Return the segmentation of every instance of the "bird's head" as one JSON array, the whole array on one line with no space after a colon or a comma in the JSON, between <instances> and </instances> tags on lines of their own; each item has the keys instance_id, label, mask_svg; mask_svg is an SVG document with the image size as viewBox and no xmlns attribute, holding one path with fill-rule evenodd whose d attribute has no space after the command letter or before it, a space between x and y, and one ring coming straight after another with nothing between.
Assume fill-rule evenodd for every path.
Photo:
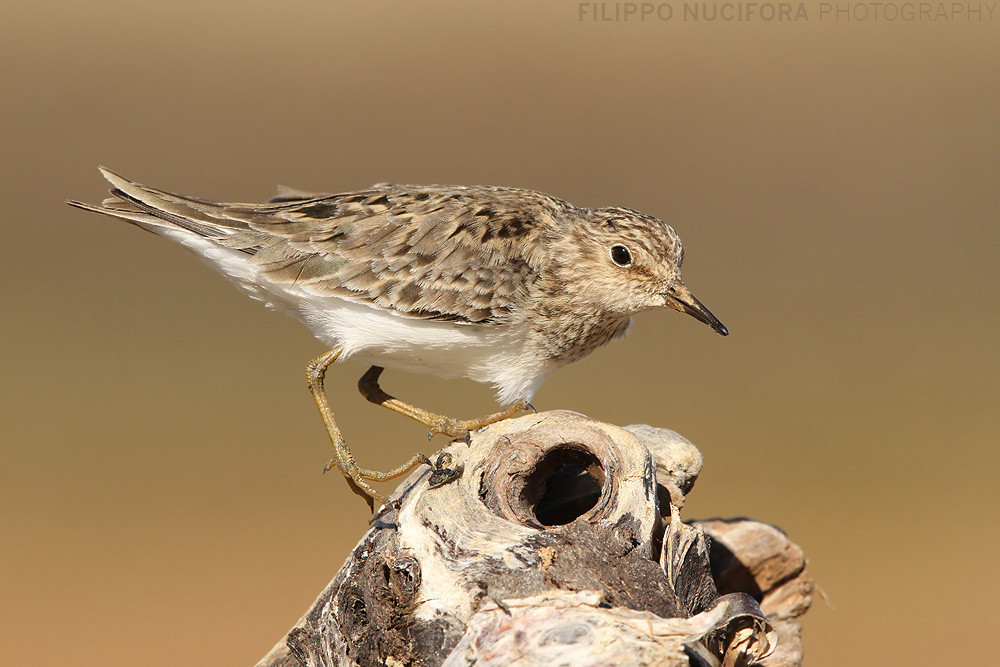
<instances>
[{"instance_id":1,"label":"bird's head","mask_svg":"<svg viewBox=\"0 0 1000 667\"><path fill-rule=\"evenodd\" d=\"M651 308L665 306L690 315L709 326L722 335L728 335L728 330L687 288L680 277L684 253L682 243L673 228L656 218L621 206L586 210L576 233L559 244L569 256L563 258L563 263L579 273L573 283L580 286L585 298L596 299L609 311L629 315Z\"/></svg>"}]
</instances>

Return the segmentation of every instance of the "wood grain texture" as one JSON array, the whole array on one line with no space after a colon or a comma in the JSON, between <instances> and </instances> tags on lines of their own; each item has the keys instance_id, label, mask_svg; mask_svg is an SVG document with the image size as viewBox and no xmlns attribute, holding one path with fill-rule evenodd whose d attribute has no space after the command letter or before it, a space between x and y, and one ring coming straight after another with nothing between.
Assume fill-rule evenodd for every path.
<instances>
[{"instance_id":1,"label":"wood grain texture","mask_svg":"<svg viewBox=\"0 0 1000 667\"><path fill-rule=\"evenodd\" d=\"M694 446L672 431L644 426L621 428L569 412L552 412L501 421L447 447L441 463L463 474L455 480L435 486L430 469L417 470L396 492L397 506L378 517L336 576L293 630L259 663L259 667L349 665L532 665L536 664L789 665L802 661L798 617L808 609L811 587L800 551L773 527L746 520L689 525L680 519L679 505L700 471L701 457ZM757 603L763 600L773 617L766 617Z\"/></svg>"}]
</instances>

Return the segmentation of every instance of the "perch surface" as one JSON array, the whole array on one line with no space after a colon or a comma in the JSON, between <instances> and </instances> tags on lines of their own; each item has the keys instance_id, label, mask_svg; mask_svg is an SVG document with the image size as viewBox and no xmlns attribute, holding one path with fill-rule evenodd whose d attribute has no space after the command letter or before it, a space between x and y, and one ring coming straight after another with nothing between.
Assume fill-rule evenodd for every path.
<instances>
[{"instance_id":1,"label":"perch surface","mask_svg":"<svg viewBox=\"0 0 1000 667\"><path fill-rule=\"evenodd\" d=\"M340 571L286 638L257 667L343 665L547 665L551 664L724 665L793 665L801 661L799 616L808 608L812 588L801 553L778 529L749 520L699 522L691 526L680 520L679 509L701 470L702 458L696 447L673 431L646 426L618 427L569 412L555 411L498 422L446 447L443 463L461 475L442 475L425 466L414 473L392 495L392 508L380 514Z\"/></svg>"}]
</instances>

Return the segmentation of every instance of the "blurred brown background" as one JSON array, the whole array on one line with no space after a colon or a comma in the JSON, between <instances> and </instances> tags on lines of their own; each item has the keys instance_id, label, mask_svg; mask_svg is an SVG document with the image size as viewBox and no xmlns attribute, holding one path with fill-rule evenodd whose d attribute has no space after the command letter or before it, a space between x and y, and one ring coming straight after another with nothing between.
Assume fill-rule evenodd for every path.
<instances>
[{"instance_id":1,"label":"blurred brown background","mask_svg":"<svg viewBox=\"0 0 1000 667\"><path fill-rule=\"evenodd\" d=\"M554 375L535 398L539 409L567 408L619 424L642 422L675 428L702 448L707 465L684 516L750 516L780 525L804 548L825 595L804 620L810 664L982 664L995 628L998 565L997 445L1000 210L1000 18L928 22L822 21L815 2L806 21L682 22L678 2L673 21L580 21L576 2L182 2L147 4L109 1L8 6L3 25L3 324L0 622L5 665L252 664L274 644L325 585L366 527L367 511L338 476L322 476L330 447L304 383L304 363L323 350L303 326L246 298L180 247L129 226L65 207L66 197L98 202L106 191L97 164L163 189L223 200L264 200L278 183L322 191L356 189L378 181L505 184L535 188L583 205L623 204L673 222L686 243L686 282L733 331L729 339L669 310L641 315L630 338ZM354 388L363 367L353 362L333 369L327 385L345 431L364 465L386 468L428 445L420 426L364 403ZM389 372L386 389L458 417L494 408L488 387Z\"/></svg>"}]
</instances>

